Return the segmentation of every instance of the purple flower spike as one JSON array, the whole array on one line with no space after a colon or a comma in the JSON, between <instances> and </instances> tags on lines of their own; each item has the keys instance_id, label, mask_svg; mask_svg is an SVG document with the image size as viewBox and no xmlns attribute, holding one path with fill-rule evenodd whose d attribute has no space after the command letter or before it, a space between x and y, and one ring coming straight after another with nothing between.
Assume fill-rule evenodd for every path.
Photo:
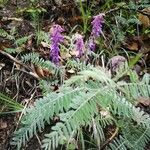
<instances>
[{"instance_id":1,"label":"purple flower spike","mask_svg":"<svg viewBox=\"0 0 150 150\"><path fill-rule=\"evenodd\" d=\"M92 26L92 33L91 34L92 36L97 38L100 34L102 31L102 25L104 22L104 17L103 19L104 14L102 13L96 16L94 16L94 20L91 22Z\"/></svg>"},{"instance_id":2,"label":"purple flower spike","mask_svg":"<svg viewBox=\"0 0 150 150\"><path fill-rule=\"evenodd\" d=\"M51 42L50 53L52 58L52 62L56 64L60 63L59 62L59 50L60 52L59 45L62 41L63 42L64 37L63 36L61 33L65 30L59 25L53 25L51 29L50 30L50 38Z\"/></svg>"},{"instance_id":3,"label":"purple flower spike","mask_svg":"<svg viewBox=\"0 0 150 150\"><path fill-rule=\"evenodd\" d=\"M76 32L75 39L75 48L78 52L78 57L81 57L83 53L84 48L85 46L84 45L83 36L77 33Z\"/></svg>"},{"instance_id":4,"label":"purple flower spike","mask_svg":"<svg viewBox=\"0 0 150 150\"><path fill-rule=\"evenodd\" d=\"M88 42L88 46L91 51L94 51L96 47L96 44L94 38L90 38Z\"/></svg>"}]
</instances>

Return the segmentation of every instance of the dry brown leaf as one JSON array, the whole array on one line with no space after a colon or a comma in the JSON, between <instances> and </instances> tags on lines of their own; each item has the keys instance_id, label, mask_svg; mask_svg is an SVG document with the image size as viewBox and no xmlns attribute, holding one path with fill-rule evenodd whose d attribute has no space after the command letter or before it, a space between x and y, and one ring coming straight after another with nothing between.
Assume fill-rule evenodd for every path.
<instances>
[{"instance_id":1,"label":"dry brown leaf","mask_svg":"<svg viewBox=\"0 0 150 150\"><path fill-rule=\"evenodd\" d=\"M138 16L139 21L140 20L144 27L150 27L150 18L146 15L140 13ZM146 8L141 11L146 14L150 14L150 7Z\"/></svg>"},{"instance_id":2,"label":"dry brown leaf","mask_svg":"<svg viewBox=\"0 0 150 150\"><path fill-rule=\"evenodd\" d=\"M100 113L102 116L108 118L106 117L110 117L110 115L109 111L105 110L101 110Z\"/></svg>"},{"instance_id":3,"label":"dry brown leaf","mask_svg":"<svg viewBox=\"0 0 150 150\"><path fill-rule=\"evenodd\" d=\"M143 97L139 97L137 102L136 106L140 104L142 104L144 106L150 106L150 98Z\"/></svg>"},{"instance_id":4,"label":"dry brown leaf","mask_svg":"<svg viewBox=\"0 0 150 150\"><path fill-rule=\"evenodd\" d=\"M1 120L0 121L0 129L4 129L7 128L7 122L5 122Z\"/></svg>"},{"instance_id":5,"label":"dry brown leaf","mask_svg":"<svg viewBox=\"0 0 150 150\"><path fill-rule=\"evenodd\" d=\"M44 77L48 77L52 75L54 73L51 72L47 69L43 69L44 75Z\"/></svg>"},{"instance_id":6,"label":"dry brown leaf","mask_svg":"<svg viewBox=\"0 0 150 150\"><path fill-rule=\"evenodd\" d=\"M138 51L138 47L139 47L137 42L133 42L129 44L126 46L129 50L135 51Z\"/></svg>"},{"instance_id":7,"label":"dry brown leaf","mask_svg":"<svg viewBox=\"0 0 150 150\"><path fill-rule=\"evenodd\" d=\"M68 73L73 74L75 73L75 70L71 69L67 71Z\"/></svg>"},{"instance_id":8,"label":"dry brown leaf","mask_svg":"<svg viewBox=\"0 0 150 150\"><path fill-rule=\"evenodd\" d=\"M40 67L36 67L35 70L38 76L40 77L44 77L44 73L42 68Z\"/></svg>"},{"instance_id":9,"label":"dry brown leaf","mask_svg":"<svg viewBox=\"0 0 150 150\"><path fill-rule=\"evenodd\" d=\"M45 42L42 41L41 43L43 47L48 48L50 48L50 45Z\"/></svg>"},{"instance_id":10,"label":"dry brown leaf","mask_svg":"<svg viewBox=\"0 0 150 150\"><path fill-rule=\"evenodd\" d=\"M66 59L71 57L72 56L68 53L70 52L61 52L60 54L62 59Z\"/></svg>"},{"instance_id":11,"label":"dry brown leaf","mask_svg":"<svg viewBox=\"0 0 150 150\"><path fill-rule=\"evenodd\" d=\"M32 38L28 40L26 44L26 48L29 49L31 49L33 44L33 39Z\"/></svg>"},{"instance_id":12,"label":"dry brown leaf","mask_svg":"<svg viewBox=\"0 0 150 150\"><path fill-rule=\"evenodd\" d=\"M48 70L49 69L44 69L40 67L35 67L35 71L38 76L42 78L44 77L48 77L52 75L53 73Z\"/></svg>"}]
</instances>

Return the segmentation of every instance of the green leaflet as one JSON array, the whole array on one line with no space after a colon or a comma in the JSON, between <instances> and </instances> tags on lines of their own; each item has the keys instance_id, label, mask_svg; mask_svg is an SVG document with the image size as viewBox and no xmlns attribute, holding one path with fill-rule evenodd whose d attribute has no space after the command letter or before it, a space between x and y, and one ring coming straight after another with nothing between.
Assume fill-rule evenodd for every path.
<instances>
[{"instance_id":1,"label":"green leaflet","mask_svg":"<svg viewBox=\"0 0 150 150\"><path fill-rule=\"evenodd\" d=\"M137 79L135 74L134 76L132 71L127 72L129 76L132 76L132 82L120 82L113 79L111 77L104 69L100 68L96 68L91 66L88 70L83 70L77 75L68 80L57 92L51 92L46 95L42 98L36 101L35 106L27 109L23 118L21 122L21 126L19 130L17 130L13 139L13 144L20 148L35 134L39 131L42 131L46 122L50 124L52 119L56 116L60 119L55 125L51 127L51 132L45 135L45 137L42 142L42 148L46 150L53 150L62 145L69 146L78 133L79 131L81 134L82 127L92 127L94 131L93 134L95 142L97 147L100 147L104 141L105 137L103 131L107 126L112 125L119 128L119 132L123 135L116 137L108 147L110 149L125 149L135 147L143 148L149 140L150 124L150 118L145 112L134 106L135 102L138 97L150 97L150 91L149 84L150 78L146 73L142 80ZM130 127L132 127L135 132L134 136L131 132L126 133L125 130ZM84 137L80 134L82 141L77 141L82 143L82 147L85 147L84 141ZM141 132L137 132L139 128ZM139 137L139 139L135 138Z\"/></svg>"}]
</instances>

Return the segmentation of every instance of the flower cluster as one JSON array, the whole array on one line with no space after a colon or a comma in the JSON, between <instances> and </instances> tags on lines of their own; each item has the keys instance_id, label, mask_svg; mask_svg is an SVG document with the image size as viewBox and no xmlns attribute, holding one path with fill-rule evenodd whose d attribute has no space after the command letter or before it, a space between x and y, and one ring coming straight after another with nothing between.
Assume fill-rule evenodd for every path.
<instances>
[{"instance_id":1,"label":"flower cluster","mask_svg":"<svg viewBox=\"0 0 150 150\"><path fill-rule=\"evenodd\" d=\"M59 50L60 52L59 45L62 41L63 42L64 37L63 36L61 33L65 30L59 25L53 25L50 31L50 37L51 43L50 52L52 60L53 63L58 64L59 62Z\"/></svg>"},{"instance_id":2,"label":"flower cluster","mask_svg":"<svg viewBox=\"0 0 150 150\"><path fill-rule=\"evenodd\" d=\"M89 49L93 51L94 51L96 46L95 41L96 38L99 37L102 32L102 26L104 22L104 17L103 19L104 15L105 14L100 13L102 14L100 14L96 16L94 16L94 18L92 22L91 21L92 26L92 30L91 35L89 41Z\"/></svg>"},{"instance_id":3,"label":"flower cluster","mask_svg":"<svg viewBox=\"0 0 150 150\"><path fill-rule=\"evenodd\" d=\"M91 36L88 42L88 46L91 51L94 51L96 47L95 39L92 37Z\"/></svg>"},{"instance_id":4,"label":"flower cluster","mask_svg":"<svg viewBox=\"0 0 150 150\"><path fill-rule=\"evenodd\" d=\"M78 52L78 57L81 57L83 53L84 48L84 44L83 37L81 34L76 33L75 38L75 48Z\"/></svg>"},{"instance_id":5,"label":"flower cluster","mask_svg":"<svg viewBox=\"0 0 150 150\"><path fill-rule=\"evenodd\" d=\"M96 38L97 37L99 36L102 31L102 25L104 22L104 17L103 19L104 14L100 14L96 16L94 16L94 20L91 22L92 26L92 31L91 35Z\"/></svg>"},{"instance_id":6,"label":"flower cluster","mask_svg":"<svg viewBox=\"0 0 150 150\"><path fill-rule=\"evenodd\" d=\"M64 30L61 26L56 24L57 25L53 25L50 31L50 38L51 42L50 53L52 60L53 63L58 64L59 62L59 50L60 52L59 46L62 41L63 43L64 37L62 34L62 33ZM91 51L94 51L96 47L96 42L95 42L98 37L99 37L102 32L102 26L104 22L104 13L103 15L102 13L98 15L93 17L94 18L92 22L91 21L92 27L92 29L90 37L88 42L88 46ZM74 38L75 44L75 48L77 52L78 57L81 57L83 54L85 47L84 41L83 40L83 36L81 34L77 33L75 35L75 40Z\"/></svg>"}]
</instances>

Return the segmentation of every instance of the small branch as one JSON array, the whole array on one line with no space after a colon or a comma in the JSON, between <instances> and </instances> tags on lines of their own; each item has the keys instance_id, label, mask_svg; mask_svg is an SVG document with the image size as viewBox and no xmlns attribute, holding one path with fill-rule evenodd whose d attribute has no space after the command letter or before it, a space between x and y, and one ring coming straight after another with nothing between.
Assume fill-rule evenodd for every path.
<instances>
[{"instance_id":1,"label":"small branch","mask_svg":"<svg viewBox=\"0 0 150 150\"><path fill-rule=\"evenodd\" d=\"M36 133L35 135L36 137L41 148L42 145L42 142L41 142L39 137Z\"/></svg>"},{"instance_id":2,"label":"small branch","mask_svg":"<svg viewBox=\"0 0 150 150\"><path fill-rule=\"evenodd\" d=\"M148 17L150 17L150 13L147 12L147 11L135 9L130 9L132 8L128 9L130 8L121 7L117 7L113 9L111 9L108 11L104 12L105 16L107 14L109 14L120 9L129 10L137 11L137 12L142 14Z\"/></svg>"},{"instance_id":3,"label":"small branch","mask_svg":"<svg viewBox=\"0 0 150 150\"><path fill-rule=\"evenodd\" d=\"M16 69L17 70L21 71L30 75L37 79L39 79L39 76L32 71L32 69L20 61L16 59L16 58L12 56L8 53L4 51L0 50L0 53L5 56L9 58L14 62L22 66L26 69L30 71L29 72L24 70Z\"/></svg>"},{"instance_id":4,"label":"small branch","mask_svg":"<svg viewBox=\"0 0 150 150\"><path fill-rule=\"evenodd\" d=\"M29 72L24 70L15 68L15 70L23 72L37 79L41 79L40 78L37 74L33 72Z\"/></svg>"},{"instance_id":5,"label":"small branch","mask_svg":"<svg viewBox=\"0 0 150 150\"><path fill-rule=\"evenodd\" d=\"M22 66L28 70L32 71L31 70L31 68L30 68L26 65L20 61L16 59L16 58L12 56L8 53L4 51L0 50L0 53L5 56L9 58L16 63Z\"/></svg>"},{"instance_id":6,"label":"small branch","mask_svg":"<svg viewBox=\"0 0 150 150\"><path fill-rule=\"evenodd\" d=\"M32 101L35 95L35 90L33 94L31 94L31 96L27 102L26 103L20 115L17 123L16 122L16 126L15 131L16 131L20 123L21 119L22 118L24 114L26 109L31 101L31 99Z\"/></svg>"},{"instance_id":7,"label":"small branch","mask_svg":"<svg viewBox=\"0 0 150 150\"><path fill-rule=\"evenodd\" d=\"M20 18L11 17L9 18L10 17L4 17L3 16L2 21L16 21L20 22L24 20Z\"/></svg>"},{"instance_id":8,"label":"small branch","mask_svg":"<svg viewBox=\"0 0 150 150\"><path fill-rule=\"evenodd\" d=\"M104 12L104 14L108 14L118 10L122 8L117 7L113 9L111 9L108 11Z\"/></svg>"}]
</instances>

